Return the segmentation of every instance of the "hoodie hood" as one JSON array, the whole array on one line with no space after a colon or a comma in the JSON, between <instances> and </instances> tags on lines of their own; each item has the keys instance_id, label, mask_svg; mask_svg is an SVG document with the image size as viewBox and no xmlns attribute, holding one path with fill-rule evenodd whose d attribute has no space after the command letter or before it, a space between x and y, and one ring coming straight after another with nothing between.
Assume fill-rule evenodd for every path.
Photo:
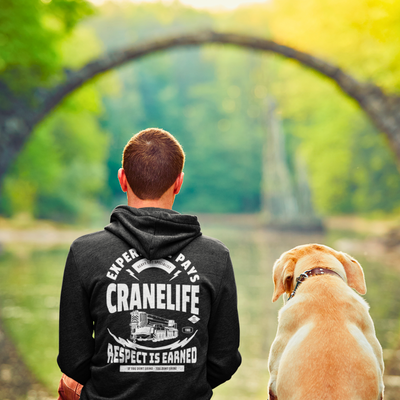
<instances>
[{"instance_id":1,"label":"hoodie hood","mask_svg":"<svg viewBox=\"0 0 400 400\"><path fill-rule=\"evenodd\" d=\"M157 208L142 208L138 209L124 205L115 207L111 215L110 224L105 227L106 230L112 233L127 243L149 260L153 260L166 257L175 254L181 250L201 234L200 226L196 216L184 215L172 210Z\"/></svg>"}]
</instances>

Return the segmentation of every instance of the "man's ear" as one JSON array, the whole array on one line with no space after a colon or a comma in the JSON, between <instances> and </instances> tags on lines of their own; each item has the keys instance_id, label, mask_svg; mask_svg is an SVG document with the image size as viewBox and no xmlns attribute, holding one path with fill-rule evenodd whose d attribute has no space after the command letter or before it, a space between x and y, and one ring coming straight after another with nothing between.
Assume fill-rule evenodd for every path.
<instances>
[{"instance_id":1,"label":"man's ear","mask_svg":"<svg viewBox=\"0 0 400 400\"><path fill-rule=\"evenodd\" d=\"M123 192L127 192L128 188L128 184L125 172L123 168L120 168L118 171L118 178L121 188Z\"/></svg>"},{"instance_id":2,"label":"man's ear","mask_svg":"<svg viewBox=\"0 0 400 400\"><path fill-rule=\"evenodd\" d=\"M183 184L184 172L181 172L178 176L174 184L174 190L173 194L176 195L179 193L182 185Z\"/></svg>"}]
</instances>

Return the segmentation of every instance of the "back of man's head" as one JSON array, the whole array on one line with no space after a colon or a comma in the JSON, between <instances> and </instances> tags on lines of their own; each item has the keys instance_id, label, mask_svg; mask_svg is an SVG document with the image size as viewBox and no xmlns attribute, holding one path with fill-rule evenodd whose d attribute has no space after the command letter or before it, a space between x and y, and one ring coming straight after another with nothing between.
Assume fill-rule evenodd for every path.
<instances>
[{"instance_id":1,"label":"back of man's head","mask_svg":"<svg viewBox=\"0 0 400 400\"><path fill-rule=\"evenodd\" d=\"M136 196L142 200L157 200L172 186L182 171L185 159L185 156L182 148L178 141L168 132L157 128L149 128L140 132L132 137L125 147L123 154L122 165L126 175L129 185Z\"/></svg>"}]
</instances>

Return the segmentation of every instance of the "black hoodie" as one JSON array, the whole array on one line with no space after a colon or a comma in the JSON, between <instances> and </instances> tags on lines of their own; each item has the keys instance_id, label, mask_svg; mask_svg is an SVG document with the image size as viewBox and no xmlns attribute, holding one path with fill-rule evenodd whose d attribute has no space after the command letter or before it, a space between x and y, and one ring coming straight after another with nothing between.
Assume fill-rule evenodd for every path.
<instances>
[{"instance_id":1,"label":"black hoodie","mask_svg":"<svg viewBox=\"0 0 400 400\"><path fill-rule=\"evenodd\" d=\"M72 244L66 263L61 294L59 346L58 363L62 372L84 385L81 396L82 400L174 399L190 400L211 399L213 388L228 380L240 365L239 342L239 327L235 279L228 249L219 241L202 235L197 218L166 209L150 208L137 209L126 206L118 206L111 215L111 223L102 231L81 237Z\"/></svg>"}]
</instances>

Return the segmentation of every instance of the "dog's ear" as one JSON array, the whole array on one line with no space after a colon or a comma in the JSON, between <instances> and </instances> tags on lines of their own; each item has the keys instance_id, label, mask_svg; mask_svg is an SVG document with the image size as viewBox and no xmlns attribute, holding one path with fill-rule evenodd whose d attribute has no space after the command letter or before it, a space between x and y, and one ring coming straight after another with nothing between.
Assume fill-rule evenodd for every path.
<instances>
[{"instance_id":1,"label":"dog's ear","mask_svg":"<svg viewBox=\"0 0 400 400\"><path fill-rule=\"evenodd\" d=\"M291 291L295 266L296 262L294 258L284 255L274 263L273 272L274 291L272 299L272 302L275 302L283 293Z\"/></svg>"},{"instance_id":2,"label":"dog's ear","mask_svg":"<svg viewBox=\"0 0 400 400\"><path fill-rule=\"evenodd\" d=\"M366 292L366 285L363 271L361 265L354 259L349 255L343 252L339 252L339 256L338 258L344 267L347 279L347 282L350 287L354 289L360 294L364 295Z\"/></svg>"}]
</instances>

